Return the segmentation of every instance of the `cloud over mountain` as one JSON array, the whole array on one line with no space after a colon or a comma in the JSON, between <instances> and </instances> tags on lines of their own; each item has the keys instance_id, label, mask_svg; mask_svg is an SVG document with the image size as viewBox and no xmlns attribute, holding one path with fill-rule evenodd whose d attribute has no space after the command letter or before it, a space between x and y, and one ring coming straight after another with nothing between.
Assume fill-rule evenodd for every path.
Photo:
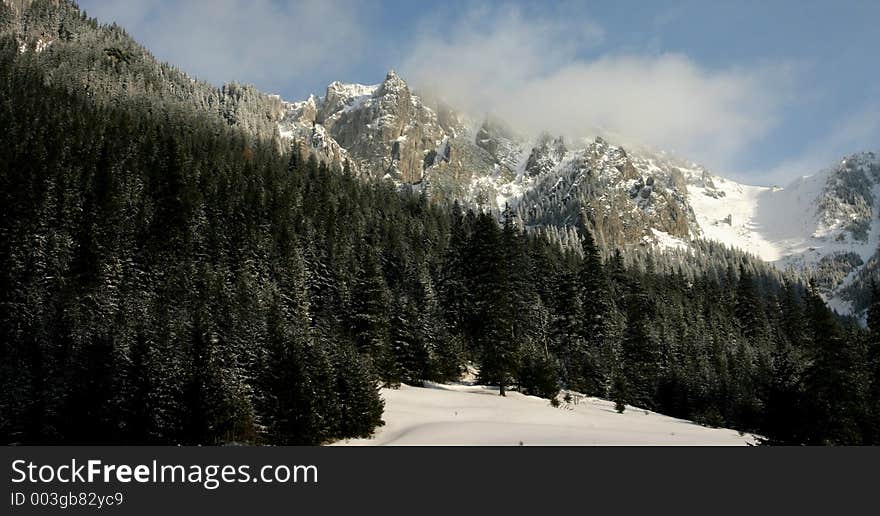
<instances>
[{"instance_id":1,"label":"cloud over mountain","mask_svg":"<svg viewBox=\"0 0 880 516\"><path fill-rule=\"evenodd\" d=\"M548 130L575 137L603 133L627 142L648 144L723 167L774 126L794 68L780 63L745 68L707 69L683 54L667 53L652 55L624 54L584 55L591 44L601 42L602 32L596 25L575 25L560 17L534 19L513 8L497 10L475 10L453 29L445 27L424 31L401 67L406 77L418 88L432 90L452 103L476 113L491 112L524 132Z\"/></svg>"}]
</instances>

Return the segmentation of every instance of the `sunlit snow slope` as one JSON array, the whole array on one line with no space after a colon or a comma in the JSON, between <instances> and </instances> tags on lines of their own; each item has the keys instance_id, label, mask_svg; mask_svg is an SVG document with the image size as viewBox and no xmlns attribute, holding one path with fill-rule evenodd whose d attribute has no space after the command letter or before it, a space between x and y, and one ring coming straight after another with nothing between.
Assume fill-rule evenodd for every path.
<instances>
[{"instance_id":1,"label":"sunlit snow slope","mask_svg":"<svg viewBox=\"0 0 880 516\"><path fill-rule=\"evenodd\" d=\"M742 445L754 442L754 438L732 430L707 428L690 422L631 407L622 414L617 413L612 402L595 398L582 397L576 402L565 404L558 408L551 407L548 400L512 392L505 397L499 396L497 389L482 386L430 384L428 388L417 388L404 385L397 389L382 389L386 405L384 414L385 426L379 428L373 438L350 440L338 443L342 445Z\"/></svg>"},{"instance_id":2,"label":"sunlit snow slope","mask_svg":"<svg viewBox=\"0 0 880 516\"><path fill-rule=\"evenodd\" d=\"M827 179L827 172L798 179L786 188L775 188L746 185L715 176L711 177L711 187L701 183L688 184L689 200L705 237L752 253L766 261L777 262L789 256L805 253L813 246L851 248L851 242L844 242L840 247L825 239L827 228L821 227L818 218L818 203Z\"/></svg>"},{"instance_id":3,"label":"sunlit snow slope","mask_svg":"<svg viewBox=\"0 0 880 516\"><path fill-rule=\"evenodd\" d=\"M696 170L687 171L689 201L704 237L747 251L784 269L791 267L818 278L822 291L835 308L844 314L852 311L848 301L839 295L876 253L880 235L880 163L874 153L863 153L847 157L837 164L814 175L799 178L784 188L774 188L745 185Z\"/></svg>"}]
</instances>

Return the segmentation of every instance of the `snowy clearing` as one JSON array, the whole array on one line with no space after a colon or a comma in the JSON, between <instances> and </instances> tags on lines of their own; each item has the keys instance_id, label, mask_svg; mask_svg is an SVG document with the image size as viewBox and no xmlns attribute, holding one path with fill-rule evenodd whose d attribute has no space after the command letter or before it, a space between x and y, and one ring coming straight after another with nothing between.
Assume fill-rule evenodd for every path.
<instances>
[{"instance_id":1,"label":"snowy clearing","mask_svg":"<svg viewBox=\"0 0 880 516\"><path fill-rule=\"evenodd\" d=\"M558 408L551 407L548 400L509 391L506 397L499 396L496 388L462 384L449 385L429 384L425 389L403 385L398 389L381 389L386 403L384 417L385 425L377 430L373 438L340 441L335 445L680 445L744 445L755 442L753 437L733 430L707 428L688 421L674 418L628 406L623 414L616 413L613 402L596 398L584 397Z\"/></svg>"}]
</instances>

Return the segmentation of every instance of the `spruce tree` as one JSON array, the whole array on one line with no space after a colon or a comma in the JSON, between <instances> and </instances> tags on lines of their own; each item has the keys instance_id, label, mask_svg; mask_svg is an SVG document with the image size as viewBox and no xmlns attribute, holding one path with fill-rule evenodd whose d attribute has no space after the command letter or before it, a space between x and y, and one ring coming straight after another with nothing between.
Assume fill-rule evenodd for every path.
<instances>
[{"instance_id":1,"label":"spruce tree","mask_svg":"<svg viewBox=\"0 0 880 516\"><path fill-rule=\"evenodd\" d=\"M815 284L811 282L806 294L806 317L810 347L810 364L805 372L805 391L809 399L807 440L809 444L861 443L859 424L861 419L862 401L862 379L859 369L859 352L856 340L846 338L838 322L822 300Z\"/></svg>"},{"instance_id":2,"label":"spruce tree","mask_svg":"<svg viewBox=\"0 0 880 516\"><path fill-rule=\"evenodd\" d=\"M511 377L515 370L516 358L516 336L514 332L514 308L512 294L508 280L504 244L498 224L489 214L481 213L477 217L470 245L472 249L473 262L469 264L470 274L468 288L473 298L474 311L467 326L472 332L474 342L480 356L480 382L499 385L499 394L504 396Z\"/></svg>"},{"instance_id":3,"label":"spruce tree","mask_svg":"<svg viewBox=\"0 0 880 516\"><path fill-rule=\"evenodd\" d=\"M370 360L376 373L382 375L383 368L392 369L393 360L389 347L389 334L390 294L381 270L378 258L371 248L366 254L359 269L352 295L352 310L351 317L354 336L358 345L358 350Z\"/></svg>"},{"instance_id":4,"label":"spruce tree","mask_svg":"<svg viewBox=\"0 0 880 516\"><path fill-rule=\"evenodd\" d=\"M583 259L579 273L580 297L584 313L584 321L581 332L587 349L581 373L586 391L593 394L603 394L608 381L608 375L603 373L601 362L611 356L615 343L614 318L614 306L611 296L611 286L598 248L590 231L585 226L582 230L582 245Z\"/></svg>"},{"instance_id":5,"label":"spruce tree","mask_svg":"<svg viewBox=\"0 0 880 516\"><path fill-rule=\"evenodd\" d=\"M867 311L867 381L868 385L866 415L867 422L865 426L865 444L880 445L880 288L875 282L872 286L872 300Z\"/></svg>"}]
</instances>

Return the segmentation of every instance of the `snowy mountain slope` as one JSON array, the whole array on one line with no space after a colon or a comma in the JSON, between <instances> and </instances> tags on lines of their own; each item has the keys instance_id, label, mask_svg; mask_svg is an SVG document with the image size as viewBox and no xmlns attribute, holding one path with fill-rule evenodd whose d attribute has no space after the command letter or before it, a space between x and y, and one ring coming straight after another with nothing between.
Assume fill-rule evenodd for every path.
<instances>
[{"instance_id":1,"label":"snowy mountain slope","mask_svg":"<svg viewBox=\"0 0 880 516\"><path fill-rule=\"evenodd\" d=\"M841 313L859 313L864 307L848 288L864 265L876 255L880 236L880 163L875 153L862 153L847 157L838 164L813 175L799 178L783 189L744 185L704 173L688 172L688 190L690 202L704 236L750 252L782 269L790 269L814 278L828 301Z\"/></svg>"},{"instance_id":2,"label":"snowy mountain slope","mask_svg":"<svg viewBox=\"0 0 880 516\"><path fill-rule=\"evenodd\" d=\"M724 445L741 446L754 442L754 437L740 434L733 430L703 427L691 422L631 407L622 414L617 413L612 402L592 397L578 397L576 403L563 404L559 409L551 407L548 400L511 392L505 397L498 396L497 390L486 386L429 384L429 388L419 388L403 385L398 389L383 389L382 394L386 404L383 418L386 423L372 438L342 441L339 445L660 445Z\"/></svg>"},{"instance_id":3,"label":"snowy mountain slope","mask_svg":"<svg viewBox=\"0 0 880 516\"><path fill-rule=\"evenodd\" d=\"M745 185L712 174L702 166L644 148L624 148L599 138L567 141L543 132L533 140L517 134L498 120L485 117L479 121L439 103L421 98L392 70L380 85L331 83L323 96L285 104L279 127L280 134L327 161L348 164L355 173L367 178L383 178L413 186L438 201L455 199L473 208L500 212L509 204L527 226L569 228L581 223L582 214L603 249L647 247L661 251L686 249L694 239L710 239L749 253L782 269L815 278L826 299L842 313L859 312L864 308L864 286L880 275L880 256L868 270L880 239L877 206L880 201L880 165L874 153L856 154L815 175L802 177L784 188Z\"/></svg>"}]
</instances>

